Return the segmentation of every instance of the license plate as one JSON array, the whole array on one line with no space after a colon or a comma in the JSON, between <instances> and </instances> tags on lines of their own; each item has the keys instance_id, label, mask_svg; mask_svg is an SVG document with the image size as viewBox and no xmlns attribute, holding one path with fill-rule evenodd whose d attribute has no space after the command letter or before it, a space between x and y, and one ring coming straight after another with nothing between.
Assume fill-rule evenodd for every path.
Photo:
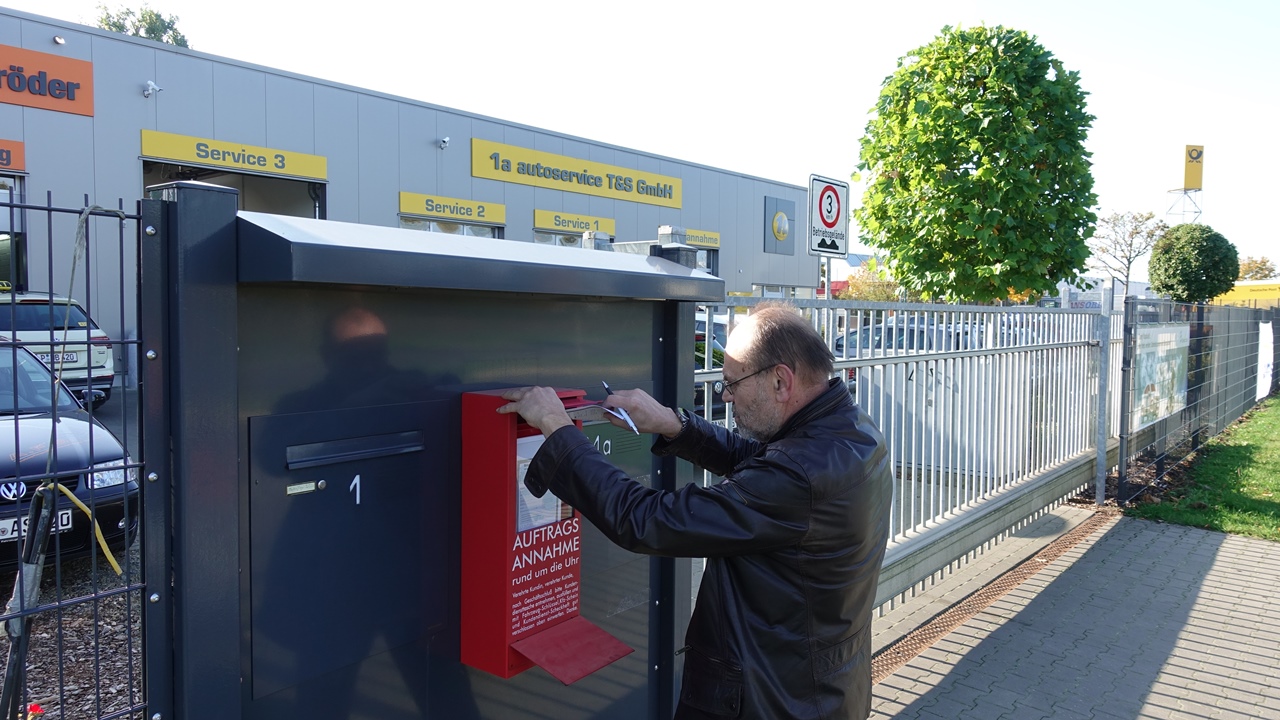
<instances>
[{"instance_id":1,"label":"license plate","mask_svg":"<svg viewBox=\"0 0 1280 720\"><path fill-rule=\"evenodd\" d=\"M46 353L38 354L37 357L45 364L49 366L60 362L65 363L76 363L78 360L78 354L75 352L66 352L62 353L54 353L50 354Z\"/></svg>"},{"instance_id":2,"label":"license plate","mask_svg":"<svg viewBox=\"0 0 1280 720\"><path fill-rule=\"evenodd\" d=\"M20 518L16 518L0 521L0 542L9 542L18 540L25 535L29 518L25 515ZM59 533L72 529L72 509L58 510L56 523L53 532Z\"/></svg>"}]
</instances>

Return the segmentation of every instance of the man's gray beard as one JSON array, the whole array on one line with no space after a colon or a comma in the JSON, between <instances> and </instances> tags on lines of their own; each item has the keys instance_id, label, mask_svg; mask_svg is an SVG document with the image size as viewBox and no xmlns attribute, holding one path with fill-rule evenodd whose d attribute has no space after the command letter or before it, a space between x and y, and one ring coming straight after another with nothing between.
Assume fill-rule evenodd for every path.
<instances>
[{"instance_id":1,"label":"man's gray beard","mask_svg":"<svg viewBox=\"0 0 1280 720\"><path fill-rule=\"evenodd\" d=\"M745 426L737 421L735 428L738 433L748 439L760 442L767 442L777 433L777 428L770 429L766 428L764 432L753 430Z\"/></svg>"}]
</instances>

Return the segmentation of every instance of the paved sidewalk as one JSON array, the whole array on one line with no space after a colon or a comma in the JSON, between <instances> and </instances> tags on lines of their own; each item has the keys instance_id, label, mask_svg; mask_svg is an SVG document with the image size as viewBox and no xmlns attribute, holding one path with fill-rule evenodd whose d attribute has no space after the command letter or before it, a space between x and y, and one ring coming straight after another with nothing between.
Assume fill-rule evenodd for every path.
<instances>
[{"instance_id":1,"label":"paved sidewalk","mask_svg":"<svg viewBox=\"0 0 1280 720\"><path fill-rule=\"evenodd\" d=\"M1280 718L1280 543L1121 517L1101 529L904 665L874 688L873 718L1016 720L1096 718L1102 720L1205 718ZM1091 513L1078 508L1060 508L930 590L887 612L875 625L877 650L1016 564Z\"/></svg>"}]
</instances>

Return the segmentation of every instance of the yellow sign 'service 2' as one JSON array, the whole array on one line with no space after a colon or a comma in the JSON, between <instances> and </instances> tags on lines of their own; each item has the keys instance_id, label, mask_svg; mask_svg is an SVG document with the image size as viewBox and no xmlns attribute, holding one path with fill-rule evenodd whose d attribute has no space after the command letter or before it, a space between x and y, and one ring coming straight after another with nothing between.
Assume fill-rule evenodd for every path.
<instances>
[{"instance_id":1,"label":"yellow sign 'service 2'","mask_svg":"<svg viewBox=\"0 0 1280 720\"><path fill-rule=\"evenodd\" d=\"M673 208L682 208L682 182L680 178L672 177L494 142L472 138L472 176L500 181Z\"/></svg>"},{"instance_id":2,"label":"yellow sign 'service 2'","mask_svg":"<svg viewBox=\"0 0 1280 720\"><path fill-rule=\"evenodd\" d=\"M503 225L506 221L506 210L505 205L498 203L479 202L436 195L430 195L400 191L400 212L403 214L485 224Z\"/></svg>"},{"instance_id":3,"label":"yellow sign 'service 2'","mask_svg":"<svg viewBox=\"0 0 1280 720\"><path fill-rule=\"evenodd\" d=\"M327 157L269 148L143 129L141 133L141 153L144 157L202 166L224 168L261 174L318 180L327 180Z\"/></svg>"}]
</instances>

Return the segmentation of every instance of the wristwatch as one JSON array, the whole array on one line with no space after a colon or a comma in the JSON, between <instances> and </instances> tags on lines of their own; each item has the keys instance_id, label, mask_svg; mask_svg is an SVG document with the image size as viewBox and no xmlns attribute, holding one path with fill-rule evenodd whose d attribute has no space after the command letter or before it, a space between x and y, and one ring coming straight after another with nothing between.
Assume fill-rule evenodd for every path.
<instances>
[{"instance_id":1,"label":"wristwatch","mask_svg":"<svg viewBox=\"0 0 1280 720\"><path fill-rule=\"evenodd\" d=\"M683 408L677 408L677 414L681 424L679 432L673 437L678 437L684 433L690 424L690 417L687 411Z\"/></svg>"}]
</instances>

